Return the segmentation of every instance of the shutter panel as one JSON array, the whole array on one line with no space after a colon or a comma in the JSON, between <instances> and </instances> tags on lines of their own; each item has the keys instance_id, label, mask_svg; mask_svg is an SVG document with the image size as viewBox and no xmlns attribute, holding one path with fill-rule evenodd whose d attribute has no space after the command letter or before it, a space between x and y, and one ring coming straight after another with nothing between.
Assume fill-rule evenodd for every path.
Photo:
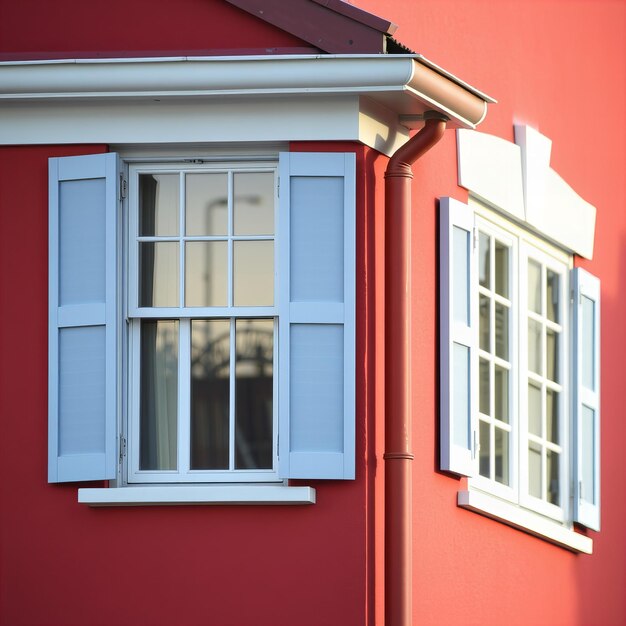
<instances>
[{"instance_id":1,"label":"shutter panel","mask_svg":"<svg viewBox=\"0 0 626 626\"><path fill-rule=\"evenodd\" d=\"M600 280L579 267L573 270L574 298L574 437L575 476L574 521L595 530L600 530Z\"/></svg>"},{"instance_id":2,"label":"shutter panel","mask_svg":"<svg viewBox=\"0 0 626 626\"><path fill-rule=\"evenodd\" d=\"M351 153L285 153L280 155L279 299L279 475L284 478L331 479L353 479L355 473L355 155Z\"/></svg>"},{"instance_id":3,"label":"shutter panel","mask_svg":"<svg viewBox=\"0 0 626 626\"><path fill-rule=\"evenodd\" d=\"M440 424L440 457L441 469L470 477L474 472L474 456L476 452L473 445L476 429L478 380L477 375L477 310L476 297L477 289L474 226L474 214L470 207L451 198L441 198L440 203L440 402L441 409Z\"/></svg>"},{"instance_id":4,"label":"shutter panel","mask_svg":"<svg viewBox=\"0 0 626 626\"><path fill-rule=\"evenodd\" d=\"M63 482L116 478L117 338L117 287L116 282L117 256L117 156L111 153L75 157L55 158L49 160L49 482Z\"/></svg>"}]
</instances>

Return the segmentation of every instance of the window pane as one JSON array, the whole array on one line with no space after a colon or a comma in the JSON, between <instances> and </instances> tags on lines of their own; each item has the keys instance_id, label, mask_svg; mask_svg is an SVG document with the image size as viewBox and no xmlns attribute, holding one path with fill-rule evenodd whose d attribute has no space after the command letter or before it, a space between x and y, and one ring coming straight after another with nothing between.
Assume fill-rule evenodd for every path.
<instances>
[{"instance_id":1,"label":"window pane","mask_svg":"<svg viewBox=\"0 0 626 626\"><path fill-rule=\"evenodd\" d=\"M542 374L542 325L534 320L530 319L528 321L528 369L538 374Z\"/></svg>"},{"instance_id":2,"label":"window pane","mask_svg":"<svg viewBox=\"0 0 626 626\"><path fill-rule=\"evenodd\" d=\"M228 263L227 258L227 241L194 242L185 243L185 306L194 307L207 306L226 306L228 297L227 290Z\"/></svg>"},{"instance_id":3,"label":"window pane","mask_svg":"<svg viewBox=\"0 0 626 626\"><path fill-rule=\"evenodd\" d=\"M139 179L139 236L174 236L179 234L179 174L140 174Z\"/></svg>"},{"instance_id":4,"label":"window pane","mask_svg":"<svg viewBox=\"0 0 626 626\"><path fill-rule=\"evenodd\" d=\"M487 296L480 295L479 300L479 337L480 349L490 352L490 300Z\"/></svg>"},{"instance_id":5,"label":"window pane","mask_svg":"<svg viewBox=\"0 0 626 626\"><path fill-rule=\"evenodd\" d=\"M504 297L509 297L509 248L500 242L496 241L495 250L495 289L496 293Z\"/></svg>"},{"instance_id":6,"label":"window pane","mask_svg":"<svg viewBox=\"0 0 626 626\"><path fill-rule=\"evenodd\" d=\"M261 173L234 173L234 235L272 235L274 231L274 174L269 172Z\"/></svg>"},{"instance_id":7,"label":"window pane","mask_svg":"<svg viewBox=\"0 0 626 626\"><path fill-rule=\"evenodd\" d=\"M554 330L547 329L546 335L547 367L547 377L553 381L558 382L559 378L559 343L560 337Z\"/></svg>"},{"instance_id":8,"label":"window pane","mask_svg":"<svg viewBox=\"0 0 626 626\"><path fill-rule=\"evenodd\" d=\"M236 359L235 406L236 410L235 427L235 469L271 469L273 465L272 443L273 405L273 320L250 320L236 320Z\"/></svg>"},{"instance_id":9,"label":"window pane","mask_svg":"<svg viewBox=\"0 0 626 626\"><path fill-rule=\"evenodd\" d=\"M479 424L479 441L480 445L479 456L479 471L480 475L485 477L490 478L490 425L481 420Z\"/></svg>"},{"instance_id":10,"label":"window pane","mask_svg":"<svg viewBox=\"0 0 626 626\"><path fill-rule=\"evenodd\" d=\"M529 258L528 265L528 310L541 314L542 313L541 300L541 266L536 262L530 259Z\"/></svg>"},{"instance_id":11,"label":"window pane","mask_svg":"<svg viewBox=\"0 0 626 626\"><path fill-rule=\"evenodd\" d=\"M274 302L274 245L272 241L235 241L234 246L234 306L272 306Z\"/></svg>"},{"instance_id":12,"label":"window pane","mask_svg":"<svg viewBox=\"0 0 626 626\"><path fill-rule=\"evenodd\" d=\"M509 423L509 371L497 365L495 365L494 377L495 389L495 402L494 417L506 423Z\"/></svg>"},{"instance_id":13,"label":"window pane","mask_svg":"<svg viewBox=\"0 0 626 626\"><path fill-rule=\"evenodd\" d=\"M177 417L178 395L178 321L161 320L157 321L145 321L141 322L140 375L140 449L139 462L140 470L175 470L177 466Z\"/></svg>"},{"instance_id":14,"label":"window pane","mask_svg":"<svg viewBox=\"0 0 626 626\"><path fill-rule=\"evenodd\" d=\"M191 400L190 404L191 418L190 467L194 470L216 470L229 468L229 390L230 368L230 322L226 320L191 320Z\"/></svg>"},{"instance_id":15,"label":"window pane","mask_svg":"<svg viewBox=\"0 0 626 626\"><path fill-rule=\"evenodd\" d=\"M506 431L496 427L495 430L495 480L505 485L509 485L509 433Z\"/></svg>"},{"instance_id":16,"label":"window pane","mask_svg":"<svg viewBox=\"0 0 626 626\"><path fill-rule=\"evenodd\" d=\"M503 359L508 360L509 356L509 309L505 306L497 302L495 304L495 345L496 355Z\"/></svg>"},{"instance_id":17,"label":"window pane","mask_svg":"<svg viewBox=\"0 0 626 626\"><path fill-rule=\"evenodd\" d=\"M186 174L186 195L185 228L186 235L191 236L208 235L213 236L228 235L228 185L226 173Z\"/></svg>"},{"instance_id":18,"label":"window pane","mask_svg":"<svg viewBox=\"0 0 626 626\"><path fill-rule=\"evenodd\" d=\"M529 494L537 498L542 498L541 465L541 448L536 444L531 442L529 445L529 456L528 460L529 476Z\"/></svg>"},{"instance_id":19,"label":"window pane","mask_svg":"<svg viewBox=\"0 0 626 626\"><path fill-rule=\"evenodd\" d=\"M546 454L547 472L548 483L547 488L547 498L550 503L557 505L559 505L560 496L559 473L559 467L560 455L556 452L548 450Z\"/></svg>"},{"instance_id":20,"label":"window pane","mask_svg":"<svg viewBox=\"0 0 626 626\"><path fill-rule=\"evenodd\" d=\"M529 383L528 388L528 427L530 433L540 437L542 436L542 407L541 388L532 383Z\"/></svg>"},{"instance_id":21,"label":"window pane","mask_svg":"<svg viewBox=\"0 0 626 626\"><path fill-rule=\"evenodd\" d=\"M583 405L582 414L582 500L596 504L595 483L595 411Z\"/></svg>"},{"instance_id":22,"label":"window pane","mask_svg":"<svg viewBox=\"0 0 626 626\"><path fill-rule=\"evenodd\" d=\"M546 292L547 318L552 321L559 322L559 275L548 269L546 275L547 287Z\"/></svg>"},{"instance_id":23,"label":"window pane","mask_svg":"<svg viewBox=\"0 0 626 626\"><path fill-rule=\"evenodd\" d=\"M139 242L139 307L179 307L179 244L175 242Z\"/></svg>"},{"instance_id":24,"label":"window pane","mask_svg":"<svg viewBox=\"0 0 626 626\"><path fill-rule=\"evenodd\" d=\"M559 443L559 416L558 412L559 408L559 393L550 389L546 389L546 438L550 441L557 444Z\"/></svg>"},{"instance_id":25,"label":"window pane","mask_svg":"<svg viewBox=\"0 0 626 626\"><path fill-rule=\"evenodd\" d=\"M593 301L583 295L582 302L582 383L584 387L591 390L595 390L594 372L595 368L594 342L595 317L595 310Z\"/></svg>"},{"instance_id":26,"label":"window pane","mask_svg":"<svg viewBox=\"0 0 626 626\"><path fill-rule=\"evenodd\" d=\"M490 237L482 232L479 235L479 275L480 285L490 289Z\"/></svg>"},{"instance_id":27,"label":"window pane","mask_svg":"<svg viewBox=\"0 0 626 626\"><path fill-rule=\"evenodd\" d=\"M490 387L489 366L489 362L481 358L479 361L479 411L486 415L490 415Z\"/></svg>"}]
</instances>

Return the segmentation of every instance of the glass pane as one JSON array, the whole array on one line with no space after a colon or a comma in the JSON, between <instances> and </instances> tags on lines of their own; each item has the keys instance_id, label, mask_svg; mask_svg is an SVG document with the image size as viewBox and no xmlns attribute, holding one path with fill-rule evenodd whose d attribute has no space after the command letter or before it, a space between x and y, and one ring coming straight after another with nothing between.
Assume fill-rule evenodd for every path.
<instances>
[{"instance_id":1,"label":"glass pane","mask_svg":"<svg viewBox=\"0 0 626 626\"><path fill-rule=\"evenodd\" d=\"M489 289L491 288L490 283L490 237L480 231L479 236L479 275L480 285Z\"/></svg>"},{"instance_id":2,"label":"glass pane","mask_svg":"<svg viewBox=\"0 0 626 626\"><path fill-rule=\"evenodd\" d=\"M509 423L509 371L496 365L495 364L494 373L495 397L494 417L506 423Z\"/></svg>"},{"instance_id":3,"label":"glass pane","mask_svg":"<svg viewBox=\"0 0 626 626\"><path fill-rule=\"evenodd\" d=\"M556 452L547 449L546 458L547 468L547 477L548 481L547 488L547 498L549 502L556 505L560 505L559 465L560 455Z\"/></svg>"},{"instance_id":4,"label":"glass pane","mask_svg":"<svg viewBox=\"0 0 626 626\"><path fill-rule=\"evenodd\" d=\"M179 234L179 174L139 174L139 236L174 236Z\"/></svg>"},{"instance_id":5,"label":"glass pane","mask_svg":"<svg viewBox=\"0 0 626 626\"><path fill-rule=\"evenodd\" d=\"M582 414L582 499L591 503L596 503L595 484L595 411L583 405Z\"/></svg>"},{"instance_id":6,"label":"glass pane","mask_svg":"<svg viewBox=\"0 0 626 626\"><path fill-rule=\"evenodd\" d=\"M538 374L542 374L542 347L541 345L542 325L535 320L529 319L528 322L528 369Z\"/></svg>"},{"instance_id":7,"label":"glass pane","mask_svg":"<svg viewBox=\"0 0 626 626\"><path fill-rule=\"evenodd\" d=\"M540 437L542 436L542 407L541 388L532 383L529 383L528 388L528 428L530 433Z\"/></svg>"},{"instance_id":8,"label":"glass pane","mask_svg":"<svg viewBox=\"0 0 626 626\"><path fill-rule=\"evenodd\" d=\"M547 288L546 291L547 318L552 321L559 322L559 275L548 269L546 275Z\"/></svg>"},{"instance_id":9,"label":"glass pane","mask_svg":"<svg viewBox=\"0 0 626 626\"><path fill-rule=\"evenodd\" d=\"M490 415L490 390L489 367L489 362L481 358L479 361L479 411L486 415Z\"/></svg>"},{"instance_id":10,"label":"glass pane","mask_svg":"<svg viewBox=\"0 0 626 626\"><path fill-rule=\"evenodd\" d=\"M490 299L484 295L480 295L479 300L479 339L480 349L490 352Z\"/></svg>"},{"instance_id":11,"label":"glass pane","mask_svg":"<svg viewBox=\"0 0 626 626\"><path fill-rule=\"evenodd\" d=\"M190 407L191 415L190 468L196 470L216 470L229 468L229 403L230 351L230 322L226 320L191 320L191 398Z\"/></svg>"},{"instance_id":12,"label":"glass pane","mask_svg":"<svg viewBox=\"0 0 626 626\"><path fill-rule=\"evenodd\" d=\"M469 379L469 348L454 342L453 347L453 395L452 399L453 409L453 421L454 441L455 445L470 449L470 402Z\"/></svg>"},{"instance_id":13,"label":"glass pane","mask_svg":"<svg viewBox=\"0 0 626 626\"><path fill-rule=\"evenodd\" d=\"M139 307L179 307L179 244L175 242L139 242Z\"/></svg>"},{"instance_id":14,"label":"glass pane","mask_svg":"<svg viewBox=\"0 0 626 626\"><path fill-rule=\"evenodd\" d=\"M178 396L178 320L145 320L141 322L140 371L140 447L139 462L140 470L177 470L177 418Z\"/></svg>"},{"instance_id":15,"label":"glass pane","mask_svg":"<svg viewBox=\"0 0 626 626\"><path fill-rule=\"evenodd\" d=\"M557 444L559 443L559 393L550 389L546 389L546 438L550 441Z\"/></svg>"},{"instance_id":16,"label":"glass pane","mask_svg":"<svg viewBox=\"0 0 626 626\"><path fill-rule=\"evenodd\" d=\"M529 477L529 494L537 498L542 498L541 466L541 448L536 444L531 442L529 445L529 455L528 459Z\"/></svg>"},{"instance_id":17,"label":"glass pane","mask_svg":"<svg viewBox=\"0 0 626 626\"><path fill-rule=\"evenodd\" d=\"M496 355L501 358L507 360L509 359L509 308L497 302L495 304L495 345Z\"/></svg>"},{"instance_id":18,"label":"glass pane","mask_svg":"<svg viewBox=\"0 0 626 626\"><path fill-rule=\"evenodd\" d=\"M583 295L582 302L582 385L588 389L595 390L595 382L594 378L595 362L594 347L595 311L594 302Z\"/></svg>"},{"instance_id":19,"label":"glass pane","mask_svg":"<svg viewBox=\"0 0 626 626\"><path fill-rule=\"evenodd\" d=\"M234 246L234 261L233 265L234 277L234 306L272 306L274 302L274 246L273 241L235 241Z\"/></svg>"},{"instance_id":20,"label":"glass pane","mask_svg":"<svg viewBox=\"0 0 626 626\"><path fill-rule=\"evenodd\" d=\"M453 276L452 280L453 286L452 292L453 308L453 319L464 324L469 325L470 318L469 313L469 234L467 231L455 226L453 229Z\"/></svg>"},{"instance_id":21,"label":"glass pane","mask_svg":"<svg viewBox=\"0 0 626 626\"><path fill-rule=\"evenodd\" d=\"M185 231L188 236L208 235L213 236L228 235L228 182L226 173L186 174L186 198Z\"/></svg>"},{"instance_id":22,"label":"glass pane","mask_svg":"<svg viewBox=\"0 0 626 626\"><path fill-rule=\"evenodd\" d=\"M509 297L509 248L500 242L496 241L495 250L495 289L496 293L504 297Z\"/></svg>"},{"instance_id":23,"label":"glass pane","mask_svg":"<svg viewBox=\"0 0 626 626\"><path fill-rule=\"evenodd\" d=\"M505 485L509 485L509 434L508 432L496 427L495 430L495 480Z\"/></svg>"},{"instance_id":24,"label":"glass pane","mask_svg":"<svg viewBox=\"0 0 626 626\"><path fill-rule=\"evenodd\" d=\"M479 471L480 475L490 478L490 425L481 420L479 424L479 441L480 445L479 456Z\"/></svg>"},{"instance_id":25,"label":"glass pane","mask_svg":"<svg viewBox=\"0 0 626 626\"><path fill-rule=\"evenodd\" d=\"M533 260L529 259L528 264L528 309L540 314L542 313L541 300L541 268L540 264Z\"/></svg>"},{"instance_id":26,"label":"glass pane","mask_svg":"<svg viewBox=\"0 0 626 626\"><path fill-rule=\"evenodd\" d=\"M236 320L236 360L235 405L236 409L235 424L235 469L271 469L273 465L273 430L273 320Z\"/></svg>"},{"instance_id":27,"label":"glass pane","mask_svg":"<svg viewBox=\"0 0 626 626\"><path fill-rule=\"evenodd\" d=\"M210 306L226 306L228 297L227 288L228 267L227 254L227 242L218 241L202 242L186 242L185 249L185 306L191 307Z\"/></svg>"},{"instance_id":28,"label":"glass pane","mask_svg":"<svg viewBox=\"0 0 626 626\"><path fill-rule=\"evenodd\" d=\"M234 173L234 235L272 235L274 231L274 176L272 172L265 172L261 173Z\"/></svg>"},{"instance_id":29,"label":"glass pane","mask_svg":"<svg viewBox=\"0 0 626 626\"><path fill-rule=\"evenodd\" d=\"M547 377L553 381L558 382L559 378L559 342L560 338L558 333L550 329L547 329L546 336Z\"/></svg>"}]
</instances>

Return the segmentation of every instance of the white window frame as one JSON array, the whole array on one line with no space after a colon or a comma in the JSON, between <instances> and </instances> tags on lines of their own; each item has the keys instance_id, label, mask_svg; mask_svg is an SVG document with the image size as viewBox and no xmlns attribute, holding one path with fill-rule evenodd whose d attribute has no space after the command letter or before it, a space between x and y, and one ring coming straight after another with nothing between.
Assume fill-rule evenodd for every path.
<instances>
[{"instance_id":1,"label":"white window frame","mask_svg":"<svg viewBox=\"0 0 626 626\"><path fill-rule=\"evenodd\" d=\"M127 236L125 240L127 269L125 273L124 304L128 319L127 354L127 404L121 432L126 439L127 454L121 468L121 482L126 485L188 483L281 483L278 473L278 317L279 306L278 255L279 210L278 203L278 162L233 160L205 163L187 163L183 161L134 163L128 166L128 196L125 209ZM138 226L139 204L138 198L139 178L140 174L178 174L181 180L188 173L228 173L229 217L228 235L215 238L228 241L228 302L232 302L233 294L233 242L239 238L232 234L232 202L233 174L241 172L269 172L274 174L274 233L270 238L274 243L274 305L268 306L184 307L183 277L185 270L184 241L197 239L206 240L206 237L187 237L184 233L184 185L179 181L180 202L179 235L170 239L180 241L179 291L180 307L140 307L138 303L139 283L138 260ZM273 365L272 468L261 470L190 470L190 368L190 326L193 319L218 319L230 321L230 416L229 458L232 466L234 450L234 409L233 405L234 381L235 320L246 319L272 319L274 328ZM170 319L179 321L178 386L178 405L177 470L139 470L139 429L140 333L141 319ZM251 235L240 239L253 240Z\"/></svg>"}]
</instances>

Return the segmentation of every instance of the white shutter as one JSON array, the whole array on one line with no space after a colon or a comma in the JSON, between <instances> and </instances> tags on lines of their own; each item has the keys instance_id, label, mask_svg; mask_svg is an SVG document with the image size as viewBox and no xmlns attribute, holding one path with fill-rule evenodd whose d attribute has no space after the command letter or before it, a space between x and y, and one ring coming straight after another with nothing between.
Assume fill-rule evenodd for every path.
<instances>
[{"instance_id":1,"label":"white shutter","mask_svg":"<svg viewBox=\"0 0 626 626\"><path fill-rule=\"evenodd\" d=\"M477 291L474 225L474 213L470 207L451 198L441 198L440 203L440 420L440 459L441 469L470 477L473 472L475 448L474 442L476 430L478 380L477 375Z\"/></svg>"},{"instance_id":2,"label":"white shutter","mask_svg":"<svg viewBox=\"0 0 626 626\"><path fill-rule=\"evenodd\" d=\"M355 473L355 155L351 153L285 153L280 155L279 296L279 470L281 477L298 478L353 479Z\"/></svg>"},{"instance_id":3,"label":"white shutter","mask_svg":"<svg viewBox=\"0 0 626 626\"><path fill-rule=\"evenodd\" d=\"M574 297L574 440L575 475L574 521L595 530L600 530L600 280L579 267L573 271Z\"/></svg>"},{"instance_id":4,"label":"white shutter","mask_svg":"<svg viewBox=\"0 0 626 626\"><path fill-rule=\"evenodd\" d=\"M63 482L114 478L116 471L117 340L117 287L116 283L117 249L117 157L113 153L73 157L55 158L49 160L49 482Z\"/></svg>"}]
</instances>

